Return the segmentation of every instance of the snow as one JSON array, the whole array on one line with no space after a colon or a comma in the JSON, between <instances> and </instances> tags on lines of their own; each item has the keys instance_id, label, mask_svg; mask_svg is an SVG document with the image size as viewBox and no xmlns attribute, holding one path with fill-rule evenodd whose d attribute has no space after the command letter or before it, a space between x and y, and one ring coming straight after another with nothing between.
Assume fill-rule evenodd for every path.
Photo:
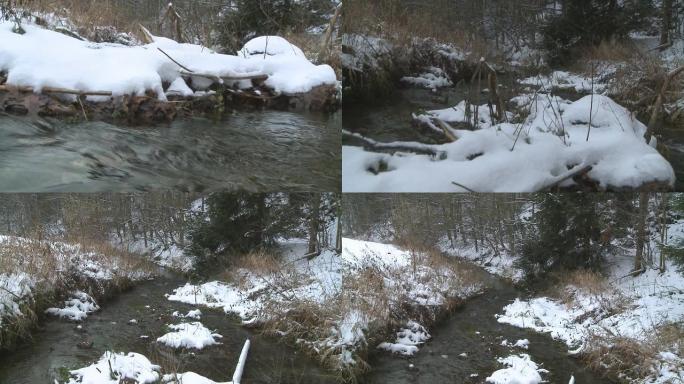
<instances>
[{"instance_id":1,"label":"snow","mask_svg":"<svg viewBox=\"0 0 684 384\"><path fill-rule=\"evenodd\" d=\"M189 272L193 270L195 260L194 256L186 254L183 247L177 244L166 244L156 239L148 239L146 245L144 239L127 239L120 241L119 239L113 238L111 241L114 246L120 249L124 249L128 252L146 255L155 263L163 267L169 268L183 272Z\"/></svg>"},{"instance_id":2,"label":"snow","mask_svg":"<svg viewBox=\"0 0 684 384\"><path fill-rule=\"evenodd\" d=\"M100 308L92 297L86 293L81 291L77 291L72 294L72 298L65 301L63 308L50 308L45 311L48 314L75 321L82 321L91 313L100 309Z\"/></svg>"},{"instance_id":3,"label":"snow","mask_svg":"<svg viewBox=\"0 0 684 384\"><path fill-rule=\"evenodd\" d=\"M218 54L202 46L190 44L180 44L167 38L155 37L152 44L132 47L110 43L102 44L83 41L30 24L25 24L26 35L12 33L13 22L1 21L0 26L0 71L8 72L7 85L32 86L37 92L46 87L68 88L83 91L111 91L114 96L127 95L143 95L148 91L154 92L161 101L167 99L161 83L167 82L175 85L174 90L187 93L188 89L177 81L180 77L180 68L157 49L160 48L176 60L195 72L220 76L242 76L260 74L270 75L265 85L277 93L290 94L304 93L319 85L334 85L338 83L334 71L329 65L314 65L302 55L294 55L288 52L302 52L296 47L281 51L285 40L281 38L268 38L275 43L266 57L256 55L236 56ZM259 39L254 39L242 51L247 52L259 45ZM89 97L94 100L103 100L103 97Z\"/></svg>"},{"instance_id":4,"label":"snow","mask_svg":"<svg viewBox=\"0 0 684 384\"><path fill-rule=\"evenodd\" d=\"M164 375L162 383L177 384L175 383L184 384L232 384L232 382L222 382L220 383L212 380L193 372L184 372L186 373L172 374Z\"/></svg>"},{"instance_id":5,"label":"snow","mask_svg":"<svg viewBox=\"0 0 684 384\"><path fill-rule=\"evenodd\" d=\"M167 90L166 93L167 96L184 96L182 97L192 96L194 93L194 91L188 87L184 79L180 77L173 81Z\"/></svg>"},{"instance_id":6,"label":"snow","mask_svg":"<svg viewBox=\"0 0 684 384\"><path fill-rule=\"evenodd\" d=\"M426 71L414 77L410 76L401 77L400 82L434 90L438 88L451 86L453 84L446 74L442 69L435 67L427 67Z\"/></svg>"},{"instance_id":7,"label":"snow","mask_svg":"<svg viewBox=\"0 0 684 384\"><path fill-rule=\"evenodd\" d=\"M540 75L519 80L521 84L530 86L534 88L542 87L547 90L555 89L560 91L567 90L573 90L579 93L591 93L592 89L592 81L591 77L587 77L565 71L555 71L548 75ZM595 93L602 93L606 88L606 84L600 80L611 74L616 70L612 68L602 71L604 72L595 76L593 85Z\"/></svg>"},{"instance_id":8,"label":"snow","mask_svg":"<svg viewBox=\"0 0 684 384\"><path fill-rule=\"evenodd\" d=\"M5 317L14 317L23 315L20 308L20 304L31 297L35 282L27 273L21 273L4 274L0 274L0 327L2 326L2 322Z\"/></svg>"},{"instance_id":9,"label":"snow","mask_svg":"<svg viewBox=\"0 0 684 384\"><path fill-rule=\"evenodd\" d=\"M486 378L486 382L497 384L537 384L543 382L540 373L546 373L549 371L538 368L537 364L531 360L530 356L526 354L519 354L497 359L501 363L508 367L497 371L490 376Z\"/></svg>"},{"instance_id":10,"label":"snow","mask_svg":"<svg viewBox=\"0 0 684 384\"><path fill-rule=\"evenodd\" d=\"M242 49L237 54L243 57L248 58L252 56L264 55L265 54L270 56L281 55L288 55L305 57L305 55L301 49L279 36L262 36L253 39L246 43Z\"/></svg>"},{"instance_id":11,"label":"snow","mask_svg":"<svg viewBox=\"0 0 684 384\"><path fill-rule=\"evenodd\" d=\"M457 183L477 192L536 192L564 179L560 186L568 187L575 183L566 177L572 169L580 169L585 166L593 167L586 176L598 181L601 189L636 188L649 182L658 182L673 186L675 179L673 167L643 137L646 127L627 110L606 96L587 96L575 102L569 102L555 97L539 95L531 102L529 115L522 125L500 123L490 127L486 125L475 131L451 129L451 133L458 139L454 142L440 145L421 145L421 149L428 148L440 156L397 152L393 154L371 152L358 147L343 146L343 192L448 192L465 191ZM426 117L447 113L461 116L456 106L456 112L432 111ZM589 112L593 103L590 139L586 140L589 123Z\"/></svg>"},{"instance_id":12,"label":"snow","mask_svg":"<svg viewBox=\"0 0 684 384\"><path fill-rule=\"evenodd\" d=\"M509 341L505 339L504 339L501 344L503 346L509 346L515 348L528 349L529 345L529 340L527 339L522 339L518 340L514 343L507 342Z\"/></svg>"},{"instance_id":13,"label":"snow","mask_svg":"<svg viewBox=\"0 0 684 384\"><path fill-rule=\"evenodd\" d=\"M414 355L418 350L418 345L422 344L431 338L431 336L421 324L411 320L407 323L405 328L403 328L396 333L396 340L394 343L384 342L378 345L378 349L382 349L390 352L408 356Z\"/></svg>"},{"instance_id":14,"label":"snow","mask_svg":"<svg viewBox=\"0 0 684 384\"><path fill-rule=\"evenodd\" d=\"M200 310L198 309L194 309L196 310L191 310L185 315L183 315L177 311L173 312L172 316L186 318L190 318L199 320L200 319L202 314Z\"/></svg>"},{"instance_id":15,"label":"snow","mask_svg":"<svg viewBox=\"0 0 684 384\"><path fill-rule=\"evenodd\" d=\"M169 328L174 332L170 332L158 338L156 341L172 348L192 348L200 350L208 346L219 344L215 339L223 337L219 334L213 333L200 322L192 322L190 323L183 323L175 325L169 325Z\"/></svg>"},{"instance_id":16,"label":"snow","mask_svg":"<svg viewBox=\"0 0 684 384\"><path fill-rule=\"evenodd\" d=\"M145 356L133 352L126 354L120 353L106 352L99 361L87 367L70 371L71 378L66 384L117 384L126 380L133 380L137 383L142 384L155 383L160 380L160 367L151 363Z\"/></svg>"},{"instance_id":17,"label":"snow","mask_svg":"<svg viewBox=\"0 0 684 384\"><path fill-rule=\"evenodd\" d=\"M476 251L475 245L465 245L458 243L452 245L446 236L437 244L438 249L442 252L452 257L461 258L478 265L490 273L507 279L516 283L522 281L525 277L524 271L516 265L517 257L503 251L495 252L489 249L484 246L480 246Z\"/></svg>"}]
</instances>

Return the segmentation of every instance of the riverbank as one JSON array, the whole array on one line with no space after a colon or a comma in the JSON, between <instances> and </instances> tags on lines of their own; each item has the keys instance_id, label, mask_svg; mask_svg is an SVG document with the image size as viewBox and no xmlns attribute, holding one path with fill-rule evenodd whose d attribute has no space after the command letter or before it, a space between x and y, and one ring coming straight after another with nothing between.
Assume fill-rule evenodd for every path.
<instances>
[{"instance_id":1,"label":"riverbank","mask_svg":"<svg viewBox=\"0 0 684 384\"><path fill-rule=\"evenodd\" d=\"M49 241L41 241L0 235L0 252L3 256L0 268L0 351L15 348L19 342L30 338L36 326L48 313L76 321L84 319L90 313L98 308L97 302L106 300L136 283L151 277L154 273L149 264L133 255L99 244L86 245Z\"/></svg>"},{"instance_id":2,"label":"riverbank","mask_svg":"<svg viewBox=\"0 0 684 384\"><path fill-rule=\"evenodd\" d=\"M0 51L0 111L16 115L48 116L75 121L97 120L123 122L130 124L148 124L171 121L178 116L220 116L226 111L246 105L257 107L304 111L315 110L333 111L339 108L341 100L335 71L329 65L316 65L307 59L303 51L279 36L262 36L247 42L236 55L222 55L200 45L182 44L167 38L154 36L144 29L146 45L127 45L112 43L95 43L58 29L54 31L36 23L33 15L22 22L20 31L13 21L1 21L0 36L6 43Z\"/></svg>"},{"instance_id":3,"label":"riverbank","mask_svg":"<svg viewBox=\"0 0 684 384\"><path fill-rule=\"evenodd\" d=\"M168 296L169 300L219 308L238 316L246 327L255 327L270 334L284 338L315 358L345 381L355 381L358 375L368 370L367 358L379 347L405 354L414 353L427 335L425 328L445 313L479 291L478 282L469 280L467 269L421 251L410 252L390 245L343 239L343 249L341 255L328 250L310 260L305 257L306 244L302 242L287 243L280 259L262 255L253 255L243 260L242 266L224 278L199 285L187 284ZM397 337L396 332L405 335Z\"/></svg>"},{"instance_id":4,"label":"riverbank","mask_svg":"<svg viewBox=\"0 0 684 384\"><path fill-rule=\"evenodd\" d=\"M74 383L87 382L83 379L111 381L109 360L112 364L113 374L120 379L136 379L141 383L146 378L165 378L164 382L175 382L175 374L187 384L193 379L208 383L231 381L245 341L249 339L251 344L243 376L244 382L263 384L276 382L331 383L336 381L312 360L288 347L258 334L227 317L224 312L166 300L164 295L188 281L180 275L164 271L153 279L141 282L103 304L100 310L91 314L84 321L76 323L57 318L51 318L35 331L33 342L19 345L12 353L3 354L0 360L0 381L15 383ZM201 341L199 330L209 329L218 344L177 347L166 345L157 339L168 340L174 332L170 327L188 323L191 331L183 334L182 340L195 343Z\"/></svg>"},{"instance_id":5,"label":"riverbank","mask_svg":"<svg viewBox=\"0 0 684 384\"><path fill-rule=\"evenodd\" d=\"M598 191L668 191L674 189L676 176L670 161L672 144L662 145L663 124L674 124L681 115L677 99L672 97L655 106L645 101L656 97L633 85L649 83L658 90L665 79L675 75L678 63L676 55L660 61L657 57L626 59L608 55L609 48L592 53L591 68L573 68L575 72L539 65L539 61L518 57L480 57L453 44L418 38L396 42L389 38L349 34L345 40L345 92L354 98L358 92L374 94L363 87L375 84L369 78L385 79L387 94L372 106L366 102L355 107L353 98L347 110L351 122L345 121L343 135L343 190L347 192L471 192ZM408 103L396 93L406 93L406 87L427 89L411 111L405 109ZM672 93L681 93L680 83L673 80L670 84ZM542 52L526 52L538 56ZM396 100L397 108L389 106Z\"/></svg>"}]
</instances>

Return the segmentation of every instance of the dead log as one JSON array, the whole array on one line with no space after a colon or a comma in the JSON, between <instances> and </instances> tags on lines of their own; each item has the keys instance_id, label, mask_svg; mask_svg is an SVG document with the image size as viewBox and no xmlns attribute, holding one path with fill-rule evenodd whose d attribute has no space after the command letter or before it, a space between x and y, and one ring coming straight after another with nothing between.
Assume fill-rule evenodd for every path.
<instances>
[{"instance_id":1,"label":"dead log","mask_svg":"<svg viewBox=\"0 0 684 384\"><path fill-rule=\"evenodd\" d=\"M112 92L106 91L83 91L71 89L51 87L45 87L41 89L41 93L50 94L67 94L81 96L112 96ZM35 93L33 87L25 86L16 86L0 85L0 91L12 92L29 93Z\"/></svg>"}]
</instances>

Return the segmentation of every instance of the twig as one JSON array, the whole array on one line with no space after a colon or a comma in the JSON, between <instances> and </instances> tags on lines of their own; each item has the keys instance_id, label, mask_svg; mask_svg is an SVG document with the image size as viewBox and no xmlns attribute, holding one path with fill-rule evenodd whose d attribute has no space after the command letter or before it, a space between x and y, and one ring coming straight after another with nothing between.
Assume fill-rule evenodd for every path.
<instances>
[{"instance_id":1,"label":"twig","mask_svg":"<svg viewBox=\"0 0 684 384\"><path fill-rule=\"evenodd\" d=\"M194 71L184 66L174 59L163 50L161 48L157 47L157 49L161 52L172 61L183 69L187 71L187 72L194 73Z\"/></svg>"},{"instance_id":2,"label":"twig","mask_svg":"<svg viewBox=\"0 0 684 384\"><path fill-rule=\"evenodd\" d=\"M452 181L452 184L465 190L471 193L479 193L474 190L467 187L459 183Z\"/></svg>"}]
</instances>

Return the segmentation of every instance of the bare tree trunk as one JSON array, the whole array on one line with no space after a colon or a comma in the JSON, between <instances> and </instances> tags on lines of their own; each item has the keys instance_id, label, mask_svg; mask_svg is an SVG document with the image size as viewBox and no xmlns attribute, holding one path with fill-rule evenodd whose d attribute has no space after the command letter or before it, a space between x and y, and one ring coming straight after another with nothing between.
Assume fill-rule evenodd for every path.
<instances>
[{"instance_id":1,"label":"bare tree trunk","mask_svg":"<svg viewBox=\"0 0 684 384\"><path fill-rule=\"evenodd\" d=\"M311 201L311 215L309 219L309 230L308 253L312 259L316 255L320 252L318 245L318 236L320 224L319 215L320 215L321 193L313 193Z\"/></svg>"},{"instance_id":2,"label":"bare tree trunk","mask_svg":"<svg viewBox=\"0 0 684 384\"><path fill-rule=\"evenodd\" d=\"M662 26L660 42L661 50L666 50L670 42L670 32L672 25L672 0L663 0L662 7Z\"/></svg>"},{"instance_id":3,"label":"bare tree trunk","mask_svg":"<svg viewBox=\"0 0 684 384\"><path fill-rule=\"evenodd\" d=\"M643 253L645 242L646 230L645 230L648 207L648 203L649 197L647 192L640 192L639 197L639 213L637 223L636 251L634 269L635 272L642 270L644 266L643 259Z\"/></svg>"}]
</instances>

